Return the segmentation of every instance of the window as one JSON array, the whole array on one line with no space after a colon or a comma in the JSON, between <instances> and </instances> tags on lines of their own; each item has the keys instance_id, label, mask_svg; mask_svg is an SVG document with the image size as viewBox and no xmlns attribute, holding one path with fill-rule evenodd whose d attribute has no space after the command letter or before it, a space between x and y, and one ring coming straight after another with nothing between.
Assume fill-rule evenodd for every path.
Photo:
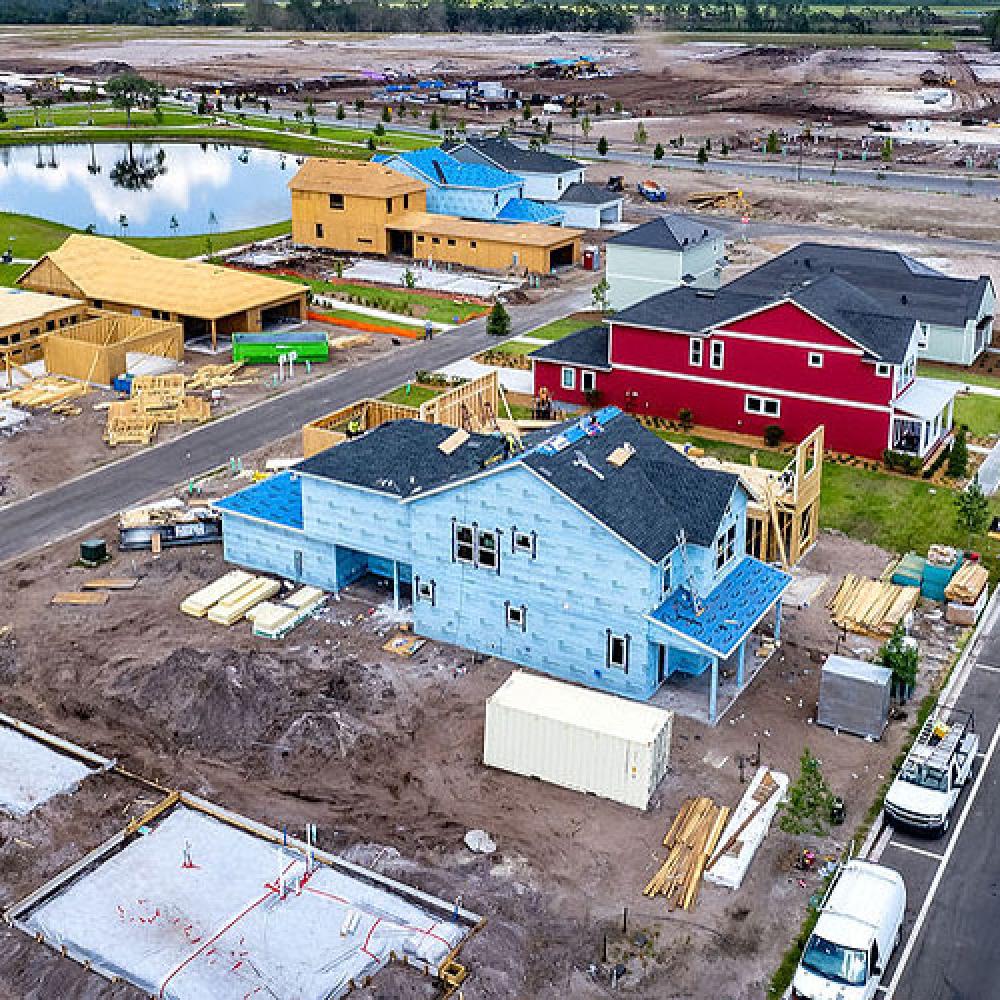
<instances>
[{"instance_id":1,"label":"window","mask_svg":"<svg viewBox=\"0 0 1000 1000\"><path fill-rule=\"evenodd\" d=\"M710 367L714 369L722 369L724 364L724 352L725 346L723 341L711 341Z\"/></svg>"},{"instance_id":2,"label":"window","mask_svg":"<svg viewBox=\"0 0 1000 1000\"><path fill-rule=\"evenodd\" d=\"M457 245L457 243L456 239L449 238L447 241L447 245L451 247L453 247Z\"/></svg>"},{"instance_id":3,"label":"window","mask_svg":"<svg viewBox=\"0 0 1000 1000\"><path fill-rule=\"evenodd\" d=\"M423 580L418 576L414 578L416 600L429 603L433 606L436 604L436 584L434 580Z\"/></svg>"},{"instance_id":4,"label":"window","mask_svg":"<svg viewBox=\"0 0 1000 1000\"><path fill-rule=\"evenodd\" d=\"M477 242L471 239L469 245L471 249L475 249L477 246Z\"/></svg>"},{"instance_id":5,"label":"window","mask_svg":"<svg viewBox=\"0 0 1000 1000\"><path fill-rule=\"evenodd\" d=\"M331 209L338 210L343 210L345 207L345 199L343 194L337 194L331 193L329 196L329 205Z\"/></svg>"},{"instance_id":6,"label":"window","mask_svg":"<svg viewBox=\"0 0 1000 1000\"><path fill-rule=\"evenodd\" d=\"M926 350L929 343L929 328L927 324L920 324L918 328L917 345L919 350Z\"/></svg>"},{"instance_id":7,"label":"window","mask_svg":"<svg viewBox=\"0 0 1000 1000\"><path fill-rule=\"evenodd\" d=\"M745 396L745 411L750 414L757 414L772 417L780 417L780 400L773 398L751 395Z\"/></svg>"},{"instance_id":8,"label":"window","mask_svg":"<svg viewBox=\"0 0 1000 1000\"><path fill-rule=\"evenodd\" d=\"M494 207L499 207L499 195L498 193L494 193Z\"/></svg>"},{"instance_id":9,"label":"window","mask_svg":"<svg viewBox=\"0 0 1000 1000\"><path fill-rule=\"evenodd\" d=\"M563 389L574 389L576 381L576 373L574 368L570 367L563 367L561 371L561 385Z\"/></svg>"},{"instance_id":10,"label":"window","mask_svg":"<svg viewBox=\"0 0 1000 1000\"><path fill-rule=\"evenodd\" d=\"M103 307L103 301L99 299L94 299L93 304L95 308L99 309Z\"/></svg>"},{"instance_id":11,"label":"window","mask_svg":"<svg viewBox=\"0 0 1000 1000\"><path fill-rule=\"evenodd\" d=\"M629 636L615 634L608 630L607 635L607 666L620 669L627 673L629 656Z\"/></svg>"},{"instance_id":12,"label":"window","mask_svg":"<svg viewBox=\"0 0 1000 1000\"><path fill-rule=\"evenodd\" d=\"M689 341L689 364L693 366L701 366L703 362L703 343L701 339L692 336Z\"/></svg>"},{"instance_id":13,"label":"window","mask_svg":"<svg viewBox=\"0 0 1000 1000\"><path fill-rule=\"evenodd\" d=\"M423 235L417 235L416 238L416 242L419 243L423 243L425 239Z\"/></svg>"},{"instance_id":14,"label":"window","mask_svg":"<svg viewBox=\"0 0 1000 1000\"><path fill-rule=\"evenodd\" d=\"M879 377L889 377L891 370L891 365L883 363L878 363L876 366L876 375Z\"/></svg>"},{"instance_id":15,"label":"window","mask_svg":"<svg viewBox=\"0 0 1000 1000\"><path fill-rule=\"evenodd\" d=\"M561 191L563 188L563 178L558 176L557 181L557 189Z\"/></svg>"},{"instance_id":16,"label":"window","mask_svg":"<svg viewBox=\"0 0 1000 1000\"><path fill-rule=\"evenodd\" d=\"M511 602L505 602L505 607L506 623L508 627L514 627L519 628L522 632L526 631L526 607L523 605L516 606L509 603Z\"/></svg>"},{"instance_id":17,"label":"window","mask_svg":"<svg viewBox=\"0 0 1000 1000\"><path fill-rule=\"evenodd\" d=\"M669 556L665 561L662 571L662 591L664 595L670 593L672 578L672 560Z\"/></svg>"},{"instance_id":18,"label":"window","mask_svg":"<svg viewBox=\"0 0 1000 1000\"><path fill-rule=\"evenodd\" d=\"M530 555L533 559L536 554L536 536L534 532L529 533L512 528L512 551L524 553Z\"/></svg>"},{"instance_id":19,"label":"window","mask_svg":"<svg viewBox=\"0 0 1000 1000\"><path fill-rule=\"evenodd\" d=\"M586 393L595 391L596 386L596 374L592 371L583 371L581 374L581 390Z\"/></svg>"},{"instance_id":20,"label":"window","mask_svg":"<svg viewBox=\"0 0 1000 1000\"><path fill-rule=\"evenodd\" d=\"M393 213L393 198L386 198L386 211L388 215Z\"/></svg>"},{"instance_id":21,"label":"window","mask_svg":"<svg viewBox=\"0 0 1000 1000\"><path fill-rule=\"evenodd\" d=\"M440 238L436 237L432 237L432 244L435 245L439 245L440 243Z\"/></svg>"},{"instance_id":22,"label":"window","mask_svg":"<svg viewBox=\"0 0 1000 1000\"><path fill-rule=\"evenodd\" d=\"M475 536L475 530L472 526L456 524L454 528L454 554L457 561L470 564L474 564L475 552L474 540Z\"/></svg>"},{"instance_id":23,"label":"window","mask_svg":"<svg viewBox=\"0 0 1000 1000\"><path fill-rule=\"evenodd\" d=\"M478 566L490 568L498 568L497 535L496 531L485 531L479 530L477 534L477 542L476 549Z\"/></svg>"},{"instance_id":24,"label":"window","mask_svg":"<svg viewBox=\"0 0 1000 1000\"><path fill-rule=\"evenodd\" d=\"M808 356L808 366L814 368L819 368L823 367L824 357L822 353L816 352L810 352Z\"/></svg>"},{"instance_id":25,"label":"window","mask_svg":"<svg viewBox=\"0 0 1000 1000\"><path fill-rule=\"evenodd\" d=\"M315 235L317 239L324 239L324 228L322 223L315 223Z\"/></svg>"},{"instance_id":26,"label":"window","mask_svg":"<svg viewBox=\"0 0 1000 1000\"><path fill-rule=\"evenodd\" d=\"M735 556L737 528L735 522L722 534L717 538L716 545L716 556L715 567L717 573Z\"/></svg>"}]
</instances>

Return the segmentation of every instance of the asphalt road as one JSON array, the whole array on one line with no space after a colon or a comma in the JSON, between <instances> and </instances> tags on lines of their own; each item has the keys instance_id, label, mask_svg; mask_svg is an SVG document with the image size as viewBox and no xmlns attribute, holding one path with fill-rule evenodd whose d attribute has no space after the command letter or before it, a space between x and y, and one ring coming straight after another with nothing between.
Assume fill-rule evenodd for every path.
<instances>
[{"instance_id":1,"label":"asphalt road","mask_svg":"<svg viewBox=\"0 0 1000 1000\"><path fill-rule=\"evenodd\" d=\"M1000 857L997 852L996 818L1000 811L1000 766L995 755L1000 736L1000 622L995 614L977 642L968 676L955 703L975 713L981 753L971 786L965 789L953 817L952 828L946 836L935 840L894 831L878 860L902 873L906 883L908 896L903 942L889 966L877 996L883 1000L979 1000L1000 997L1000 951L995 940L1000 921Z\"/></svg>"},{"instance_id":2,"label":"asphalt road","mask_svg":"<svg viewBox=\"0 0 1000 1000\"><path fill-rule=\"evenodd\" d=\"M400 349L359 367L344 370L202 426L168 442L146 450L0 510L0 563L62 538L129 506L227 462L230 456L241 455L293 433L310 420L362 398L379 396L412 378L417 369L437 369L482 350L491 344L484 317L434 337L433 341L405 343ZM510 306L513 333L521 332L591 305L589 290L572 290L553 296L533 306Z\"/></svg>"}]
</instances>

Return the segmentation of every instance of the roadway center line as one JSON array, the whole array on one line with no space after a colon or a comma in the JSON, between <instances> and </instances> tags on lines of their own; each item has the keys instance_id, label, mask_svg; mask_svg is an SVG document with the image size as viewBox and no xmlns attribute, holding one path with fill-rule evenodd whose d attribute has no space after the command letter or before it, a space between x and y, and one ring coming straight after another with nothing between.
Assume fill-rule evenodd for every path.
<instances>
[{"instance_id":1,"label":"roadway center line","mask_svg":"<svg viewBox=\"0 0 1000 1000\"><path fill-rule=\"evenodd\" d=\"M916 846L890 839L889 846L914 853L929 858L933 859L939 862L943 859L942 855Z\"/></svg>"},{"instance_id":2,"label":"roadway center line","mask_svg":"<svg viewBox=\"0 0 1000 1000\"><path fill-rule=\"evenodd\" d=\"M1000 743L1000 726L998 726L989 745L983 765L979 770L973 786L960 816L953 829L952 834L906 943L895 972L886 992L887 1000L892 999L906 969L909 958L921 931L950 860L979 791L989 765Z\"/></svg>"}]
</instances>

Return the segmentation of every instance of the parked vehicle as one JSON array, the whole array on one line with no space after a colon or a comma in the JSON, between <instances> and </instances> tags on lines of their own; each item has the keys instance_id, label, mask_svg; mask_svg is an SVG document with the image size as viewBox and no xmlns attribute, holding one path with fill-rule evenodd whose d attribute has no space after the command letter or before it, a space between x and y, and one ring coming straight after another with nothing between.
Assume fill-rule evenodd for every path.
<instances>
[{"instance_id":1,"label":"parked vehicle","mask_svg":"<svg viewBox=\"0 0 1000 1000\"><path fill-rule=\"evenodd\" d=\"M886 796L884 806L886 816L892 824L942 835L950 826L951 817L962 790L970 781L979 747L979 737L975 730L973 713L942 705L927 719Z\"/></svg>"},{"instance_id":2,"label":"parked vehicle","mask_svg":"<svg viewBox=\"0 0 1000 1000\"><path fill-rule=\"evenodd\" d=\"M647 201L654 202L663 202L667 200L667 194L666 190L653 180L642 180L637 186L639 192Z\"/></svg>"},{"instance_id":3,"label":"parked vehicle","mask_svg":"<svg viewBox=\"0 0 1000 1000\"><path fill-rule=\"evenodd\" d=\"M791 1000L873 1000L877 993L885 967L900 938L906 902L906 892L902 877L892 869L860 860L852 860L846 864L836 876L822 905L816 925L807 943L792 983Z\"/></svg>"},{"instance_id":4,"label":"parked vehicle","mask_svg":"<svg viewBox=\"0 0 1000 1000\"><path fill-rule=\"evenodd\" d=\"M624 191L624 175L612 175L607 182L606 187L609 191L616 192L620 192Z\"/></svg>"}]
</instances>

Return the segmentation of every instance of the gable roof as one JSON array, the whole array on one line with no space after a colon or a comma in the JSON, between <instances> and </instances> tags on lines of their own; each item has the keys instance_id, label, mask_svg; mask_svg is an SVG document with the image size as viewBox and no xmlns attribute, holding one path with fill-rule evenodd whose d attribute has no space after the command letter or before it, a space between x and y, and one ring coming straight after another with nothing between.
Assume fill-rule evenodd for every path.
<instances>
[{"instance_id":1,"label":"gable roof","mask_svg":"<svg viewBox=\"0 0 1000 1000\"><path fill-rule=\"evenodd\" d=\"M426 178L429 183L437 187L450 186L496 190L522 183L521 178L504 170L486 165L466 163L458 160L440 148L426 148L398 153L378 160L391 168L401 162L406 164Z\"/></svg>"},{"instance_id":2,"label":"gable roof","mask_svg":"<svg viewBox=\"0 0 1000 1000\"><path fill-rule=\"evenodd\" d=\"M50 314L81 306L85 304L80 300L27 290L14 287L0 287L0 329L35 320L40 320Z\"/></svg>"},{"instance_id":3,"label":"gable roof","mask_svg":"<svg viewBox=\"0 0 1000 1000\"><path fill-rule=\"evenodd\" d=\"M599 369L610 370L609 355L609 332L606 325L589 327L571 334L538 348L529 355L533 359Z\"/></svg>"},{"instance_id":4,"label":"gable roof","mask_svg":"<svg viewBox=\"0 0 1000 1000\"><path fill-rule=\"evenodd\" d=\"M705 224L695 217L672 214L666 214L613 237L607 241L609 245L631 246L678 251L682 251L710 239L721 238L724 234L719 230Z\"/></svg>"},{"instance_id":5,"label":"gable roof","mask_svg":"<svg viewBox=\"0 0 1000 1000\"><path fill-rule=\"evenodd\" d=\"M19 285L36 290L45 282L32 278L37 272L42 273L47 260L85 297L93 300L164 311L190 317L216 319L249 309L288 301L306 292L305 286L261 275L193 260L160 257L112 239L73 233L57 249L48 253L18 279Z\"/></svg>"},{"instance_id":6,"label":"gable roof","mask_svg":"<svg viewBox=\"0 0 1000 1000\"><path fill-rule=\"evenodd\" d=\"M216 509L249 517L301 531L303 527L301 481L286 471L269 477L230 496L212 503Z\"/></svg>"},{"instance_id":7,"label":"gable roof","mask_svg":"<svg viewBox=\"0 0 1000 1000\"><path fill-rule=\"evenodd\" d=\"M616 314L611 322L703 335L740 317L788 302L798 305L861 347L869 358L892 364L900 364L905 358L916 326L912 317L891 313L877 300L837 275L826 275L794 289L790 293L762 294L752 292L736 281L713 292L682 286L645 299Z\"/></svg>"},{"instance_id":8,"label":"gable roof","mask_svg":"<svg viewBox=\"0 0 1000 1000\"><path fill-rule=\"evenodd\" d=\"M519 174L529 173L558 174L580 169L581 164L573 160L544 151L520 147L506 138L494 137L492 138L470 139L441 146L450 152L464 146L478 153L502 169Z\"/></svg>"},{"instance_id":9,"label":"gable roof","mask_svg":"<svg viewBox=\"0 0 1000 1000\"><path fill-rule=\"evenodd\" d=\"M413 420L397 420L385 423L358 437L321 452L296 465L295 470L302 473L405 499L473 475L507 456L507 443L501 436L473 434L449 455L441 451L437 446L455 432L455 428Z\"/></svg>"},{"instance_id":10,"label":"gable roof","mask_svg":"<svg viewBox=\"0 0 1000 1000\"><path fill-rule=\"evenodd\" d=\"M653 562L659 562L673 550L682 529L692 544L711 546L739 479L731 473L701 468L629 416L612 406L589 416L553 428L540 443L534 438L532 446L517 459ZM620 468L608 463L608 455L627 442L636 451ZM592 470L602 473L601 479Z\"/></svg>"},{"instance_id":11,"label":"gable roof","mask_svg":"<svg viewBox=\"0 0 1000 1000\"><path fill-rule=\"evenodd\" d=\"M874 248L830 245L818 243L802 243L733 281L730 285L752 292L788 292L805 283L830 274L838 275L879 301L884 310L908 316L918 321L952 326L977 317L991 282L986 275L973 279L949 277L902 252Z\"/></svg>"},{"instance_id":12,"label":"gable roof","mask_svg":"<svg viewBox=\"0 0 1000 1000\"><path fill-rule=\"evenodd\" d=\"M574 182L567 187L559 198L559 202L579 204L605 205L623 200L623 196L610 191L605 187L597 184L585 182Z\"/></svg>"},{"instance_id":13,"label":"gable roof","mask_svg":"<svg viewBox=\"0 0 1000 1000\"><path fill-rule=\"evenodd\" d=\"M342 160L317 157L310 157L301 167L288 183L288 188L293 191L331 193L378 198L423 191L427 188L423 182L376 162L355 160Z\"/></svg>"}]
</instances>

